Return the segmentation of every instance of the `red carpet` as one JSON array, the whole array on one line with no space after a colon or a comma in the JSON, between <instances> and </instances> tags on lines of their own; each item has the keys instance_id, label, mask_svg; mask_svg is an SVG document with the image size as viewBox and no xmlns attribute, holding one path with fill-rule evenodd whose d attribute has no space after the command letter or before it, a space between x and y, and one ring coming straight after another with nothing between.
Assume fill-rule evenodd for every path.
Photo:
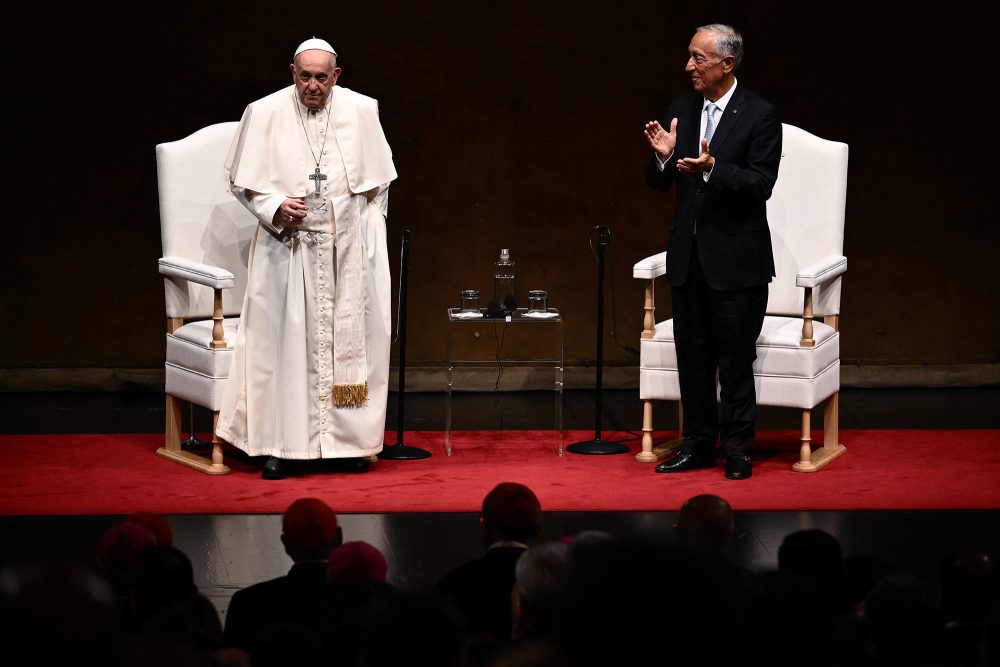
<instances>
[{"instance_id":1,"label":"red carpet","mask_svg":"<svg viewBox=\"0 0 1000 667\"><path fill-rule=\"evenodd\" d=\"M676 510L686 498L699 493L719 493L738 510L930 509L1000 508L1000 430L870 430L841 432L847 452L819 473L803 474L789 470L797 457L796 432L762 432L755 448L753 478L739 482L725 481L720 468L677 475L654 474L653 465L636 463L630 454L605 456L557 455L552 431L460 432L454 439L454 456L445 457L441 432L408 432L405 443L431 450L433 457L418 461L379 461L368 474L312 473L276 482L260 480L258 468L231 455L226 462L234 469L229 476L206 476L153 455L162 438L155 434L101 435L1 435L0 446L5 463L0 470L0 515L122 514L139 510L168 514L280 513L295 497L318 496L343 513L477 511L483 495L499 481L521 481L535 490L546 510ZM593 431L567 432L564 443L590 439ZM604 440L620 440L626 435L605 432ZM633 453L640 448L637 439L628 443Z\"/></svg>"}]
</instances>

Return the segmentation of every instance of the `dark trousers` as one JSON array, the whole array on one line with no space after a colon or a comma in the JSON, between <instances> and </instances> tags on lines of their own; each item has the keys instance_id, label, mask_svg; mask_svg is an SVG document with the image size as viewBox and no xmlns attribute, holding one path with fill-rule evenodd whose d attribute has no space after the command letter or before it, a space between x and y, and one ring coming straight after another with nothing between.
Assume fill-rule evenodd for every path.
<instances>
[{"instance_id":1,"label":"dark trousers","mask_svg":"<svg viewBox=\"0 0 1000 667\"><path fill-rule=\"evenodd\" d=\"M756 340L760 333L766 308L768 292L768 284L735 290L714 290L705 281L695 246L684 286L671 286L674 327L683 413L683 449L684 453L713 456L717 437L720 441L725 456L748 456L755 432L756 398L752 366L756 358ZM720 387L721 419L716 402L716 372Z\"/></svg>"}]
</instances>

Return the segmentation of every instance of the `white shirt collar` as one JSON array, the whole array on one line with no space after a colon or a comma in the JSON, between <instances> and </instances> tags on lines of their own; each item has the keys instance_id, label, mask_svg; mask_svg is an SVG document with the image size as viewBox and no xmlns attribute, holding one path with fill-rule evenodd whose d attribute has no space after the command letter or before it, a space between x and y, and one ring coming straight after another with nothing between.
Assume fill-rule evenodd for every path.
<instances>
[{"instance_id":1,"label":"white shirt collar","mask_svg":"<svg viewBox=\"0 0 1000 667\"><path fill-rule=\"evenodd\" d=\"M492 550L498 548L518 548L527 550L529 548L527 544L517 541L499 540L490 544L487 550Z\"/></svg>"},{"instance_id":2,"label":"white shirt collar","mask_svg":"<svg viewBox=\"0 0 1000 667\"><path fill-rule=\"evenodd\" d=\"M720 111L724 111L732 97L737 87L738 83L735 77L733 84L727 92L714 103ZM706 106L712 102L705 97L703 100L703 111L708 107Z\"/></svg>"}]
</instances>

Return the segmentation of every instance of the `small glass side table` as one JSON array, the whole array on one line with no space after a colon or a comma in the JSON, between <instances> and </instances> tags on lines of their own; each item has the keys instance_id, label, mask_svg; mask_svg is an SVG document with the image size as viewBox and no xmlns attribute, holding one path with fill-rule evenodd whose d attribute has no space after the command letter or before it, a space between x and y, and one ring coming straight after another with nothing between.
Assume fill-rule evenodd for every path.
<instances>
[{"instance_id":1,"label":"small glass side table","mask_svg":"<svg viewBox=\"0 0 1000 667\"><path fill-rule=\"evenodd\" d=\"M452 400L454 391L462 391L464 383L457 372L463 369L502 369L506 367L551 367L553 373L554 409L553 428L557 437L557 456L563 456L563 374L564 370L563 323L558 309L548 308L542 313L520 308L506 318L468 317L468 311L451 307L447 310L448 322L445 448L447 455L452 456ZM479 372L480 386L483 375ZM479 312L485 314L485 308Z\"/></svg>"}]
</instances>

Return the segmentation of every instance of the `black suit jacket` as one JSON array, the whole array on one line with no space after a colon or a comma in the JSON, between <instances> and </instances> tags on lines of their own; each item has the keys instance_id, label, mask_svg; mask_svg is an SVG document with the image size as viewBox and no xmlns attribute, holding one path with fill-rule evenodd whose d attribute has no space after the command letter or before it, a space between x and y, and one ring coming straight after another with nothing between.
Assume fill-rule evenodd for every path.
<instances>
[{"instance_id":1,"label":"black suit jacket","mask_svg":"<svg viewBox=\"0 0 1000 667\"><path fill-rule=\"evenodd\" d=\"M257 641L271 624L281 622L292 622L304 627L312 627L318 629L324 613L323 597L326 584L326 562L294 564L288 575L256 584L236 592L232 597L227 612L224 633L227 646L253 651Z\"/></svg>"},{"instance_id":2,"label":"black suit jacket","mask_svg":"<svg viewBox=\"0 0 1000 667\"><path fill-rule=\"evenodd\" d=\"M527 549L512 546L489 549L481 558L456 567L439 582L435 589L452 599L464 614L472 633L487 632L496 640L502 642L509 641L511 634L511 593L515 580L515 569L517 561Z\"/></svg>"},{"instance_id":3,"label":"black suit jacket","mask_svg":"<svg viewBox=\"0 0 1000 667\"><path fill-rule=\"evenodd\" d=\"M769 283L774 274L774 264L766 213L766 202L777 178L781 150L782 132L777 108L739 84L736 89L716 128L709 147L716 163L707 184L700 173L687 177L677 171L676 164L679 159L699 156L701 148L700 124L704 97L699 93L692 93L673 100L661 125L668 130L673 117L678 119L676 148L664 169L659 171L655 155L646 169L646 183L655 190L666 191L677 183L677 207L668 245L667 278L673 286L681 286L685 281L692 251L697 251L705 278L712 289L740 289Z\"/></svg>"}]
</instances>

